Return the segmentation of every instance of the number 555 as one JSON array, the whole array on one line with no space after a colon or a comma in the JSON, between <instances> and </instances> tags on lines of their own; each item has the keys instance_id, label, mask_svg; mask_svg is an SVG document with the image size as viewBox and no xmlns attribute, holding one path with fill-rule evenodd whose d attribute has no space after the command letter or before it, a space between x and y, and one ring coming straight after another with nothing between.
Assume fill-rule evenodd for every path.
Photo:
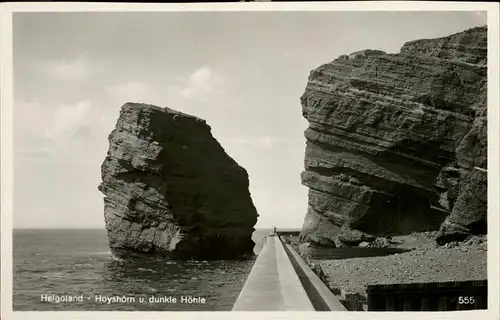
<instances>
[{"instance_id":1,"label":"number 555","mask_svg":"<svg viewBox=\"0 0 500 320\"><path fill-rule=\"evenodd\" d=\"M472 297L464 297L460 296L458 300L458 303L461 304L474 304L475 302L475 301L474 297L470 296Z\"/></svg>"}]
</instances>

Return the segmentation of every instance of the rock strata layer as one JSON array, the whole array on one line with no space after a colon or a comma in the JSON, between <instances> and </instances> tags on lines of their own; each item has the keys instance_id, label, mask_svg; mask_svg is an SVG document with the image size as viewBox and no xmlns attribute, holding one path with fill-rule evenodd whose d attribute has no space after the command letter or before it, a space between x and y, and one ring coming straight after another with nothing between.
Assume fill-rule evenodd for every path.
<instances>
[{"instance_id":1,"label":"rock strata layer","mask_svg":"<svg viewBox=\"0 0 500 320\"><path fill-rule=\"evenodd\" d=\"M323 246L332 241L338 246L355 245L365 241L372 241L378 236L394 235L431 230L441 230L436 239L440 244L463 239L469 235L485 233L487 216L487 31L486 27L478 27L443 38L412 41L404 44L399 54L390 54L377 50L366 50L343 56L312 71L302 98L303 115L310 123L304 134L307 140L304 171L302 175L302 183L309 188L309 205L301 236L303 242L320 241Z\"/></svg>"},{"instance_id":2,"label":"rock strata layer","mask_svg":"<svg viewBox=\"0 0 500 320\"><path fill-rule=\"evenodd\" d=\"M102 166L102 182L98 189L105 195L104 202L105 221L110 247L114 255L120 258L135 257L167 257L175 259L230 259L252 254L254 245L251 237L258 216L249 193L249 181L247 172L230 157L212 135L210 126L202 119L166 108L143 104L127 103L122 108L115 128L109 136L109 149Z\"/></svg>"}]
</instances>

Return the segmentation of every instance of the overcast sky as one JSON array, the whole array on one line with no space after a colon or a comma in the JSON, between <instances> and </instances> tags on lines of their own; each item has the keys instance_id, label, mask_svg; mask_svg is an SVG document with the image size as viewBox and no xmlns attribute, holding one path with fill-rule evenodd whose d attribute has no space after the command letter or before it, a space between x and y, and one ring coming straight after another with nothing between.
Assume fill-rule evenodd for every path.
<instances>
[{"instance_id":1,"label":"overcast sky","mask_svg":"<svg viewBox=\"0 0 500 320\"><path fill-rule=\"evenodd\" d=\"M104 227L103 196L97 189L100 179L100 167L108 147L107 137L114 126L121 106L128 101L151 103L190 113L208 120L215 137L232 157L249 172L250 192L260 216L257 227L301 227L307 206L307 188L301 185L300 174L303 169L305 141L303 132L307 125L301 114L300 98L311 70L344 54L363 49L378 49L397 53L405 41L446 36L472 27L486 24L484 15L474 12L194 12L187 13L14 13L14 120L15 170L14 227Z\"/></svg>"}]
</instances>

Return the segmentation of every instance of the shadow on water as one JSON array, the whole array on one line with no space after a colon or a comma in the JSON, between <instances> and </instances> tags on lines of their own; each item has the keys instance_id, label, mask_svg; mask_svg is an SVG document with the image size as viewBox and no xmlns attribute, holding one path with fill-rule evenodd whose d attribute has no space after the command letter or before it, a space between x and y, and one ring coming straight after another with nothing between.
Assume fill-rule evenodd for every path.
<instances>
[{"instance_id":1,"label":"shadow on water","mask_svg":"<svg viewBox=\"0 0 500 320\"><path fill-rule=\"evenodd\" d=\"M246 275L253 264L254 260L218 260L200 261L190 260L186 261L176 260L116 260L110 259L105 264L105 280L121 282L127 281L140 282L162 282L179 285L182 283L188 285L200 282L226 283L234 281L225 278L233 274L230 278L241 278L241 274Z\"/></svg>"},{"instance_id":2,"label":"shadow on water","mask_svg":"<svg viewBox=\"0 0 500 320\"><path fill-rule=\"evenodd\" d=\"M182 265L180 265L175 261L160 261L150 260L146 261L134 260L116 260L110 259L106 264L106 274L109 278L122 280L125 279L148 279L153 276L161 276L165 274L170 275L174 275L182 272Z\"/></svg>"},{"instance_id":3,"label":"shadow on water","mask_svg":"<svg viewBox=\"0 0 500 320\"><path fill-rule=\"evenodd\" d=\"M231 269L232 266L237 265L239 261L218 260L214 261L199 261L191 260L183 261L179 260L157 259L142 259L118 260L110 259L105 265L107 278L110 280L118 280L123 281L124 279L138 281L143 280L147 281L152 279L193 278L198 279L198 277L204 273L224 273L227 269Z\"/></svg>"}]
</instances>

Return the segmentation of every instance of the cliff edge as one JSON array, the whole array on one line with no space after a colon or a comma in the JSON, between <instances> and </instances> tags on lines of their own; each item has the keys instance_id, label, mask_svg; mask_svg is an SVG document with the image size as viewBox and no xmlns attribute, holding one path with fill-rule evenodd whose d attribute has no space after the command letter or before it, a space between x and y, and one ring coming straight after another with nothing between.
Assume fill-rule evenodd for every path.
<instances>
[{"instance_id":1,"label":"cliff edge","mask_svg":"<svg viewBox=\"0 0 500 320\"><path fill-rule=\"evenodd\" d=\"M175 259L230 259L252 254L254 245L251 237L258 216L248 191L249 183L247 172L231 158L211 135L211 129L204 120L171 109L136 103L126 103L122 108L115 128L109 136L109 150L101 168L102 182L98 189L105 195L104 202L105 222L112 253L118 258L139 257L167 257Z\"/></svg>"},{"instance_id":2,"label":"cliff edge","mask_svg":"<svg viewBox=\"0 0 500 320\"><path fill-rule=\"evenodd\" d=\"M462 240L472 234L486 234L487 217L487 27L478 27L443 38L412 41L403 45L400 53L390 54L377 50L366 50L343 56L312 71L301 99L303 114L310 124L306 132L305 170L302 174L302 183L309 188L309 203L301 235L301 241L324 246L349 246L371 241L380 236L409 234L415 232L439 230L436 240L439 244Z\"/></svg>"}]
</instances>

